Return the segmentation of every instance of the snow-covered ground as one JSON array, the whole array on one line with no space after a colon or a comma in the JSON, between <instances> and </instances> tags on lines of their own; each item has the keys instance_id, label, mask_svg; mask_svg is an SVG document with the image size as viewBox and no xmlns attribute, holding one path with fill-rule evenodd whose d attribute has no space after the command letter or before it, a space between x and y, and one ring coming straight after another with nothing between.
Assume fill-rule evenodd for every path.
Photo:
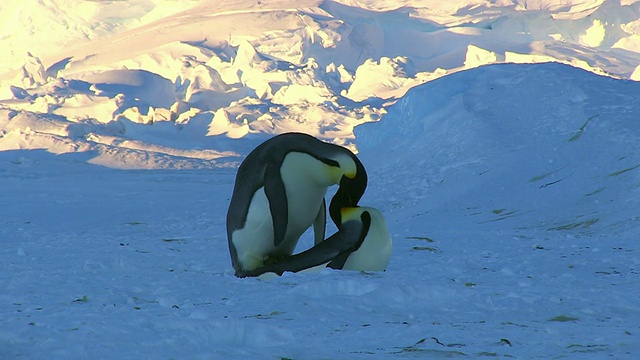
<instances>
[{"instance_id":1,"label":"snow-covered ground","mask_svg":"<svg viewBox=\"0 0 640 360\"><path fill-rule=\"evenodd\" d=\"M92 1L51 0L40 2L9 1L0 5L0 22L5 28L1 48L0 81L0 264L0 359L100 358L207 359L213 358L318 359L475 357L634 359L640 356L640 82L640 1L619 1L244 1L207 2L158 0ZM383 211L394 239L394 255L386 273L328 271L266 279L236 279L232 272L223 223L238 162L260 141L284 131L303 131L357 151L371 178L362 203ZM311 246L311 236L304 236L300 248Z\"/></svg>"}]
</instances>

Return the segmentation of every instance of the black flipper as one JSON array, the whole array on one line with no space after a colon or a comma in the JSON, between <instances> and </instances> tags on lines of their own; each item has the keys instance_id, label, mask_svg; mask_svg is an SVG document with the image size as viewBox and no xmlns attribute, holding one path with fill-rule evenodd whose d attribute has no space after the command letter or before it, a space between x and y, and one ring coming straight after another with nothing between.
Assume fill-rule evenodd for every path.
<instances>
[{"instance_id":1,"label":"black flipper","mask_svg":"<svg viewBox=\"0 0 640 360\"><path fill-rule=\"evenodd\" d=\"M266 168L264 179L264 184L265 194L268 200L273 223L274 239L275 246L280 245L283 241L286 233L288 222L288 204L286 190L280 174L280 165L271 163Z\"/></svg>"},{"instance_id":2,"label":"black flipper","mask_svg":"<svg viewBox=\"0 0 640 360\"><path fill-rule=\"evenodd\" d=\"M351 253L358 250L362 244L365 238L368 233L371 223L371 218L370 214L365 210L361 215L362 224L363 224L359 238L357 243L353 250L348 252L344 252L334 258L327 266L329 268L341 270L346 262Z\"/></svg>"},{"instance_id":3,"label":"black flipper","mask_svg":"<svg viewBox=\"0 0 640 360\"><path fill-rule=\"evenodd\" d=\"M362 221L351 220L344 223L340 231L311 248L303 252L294 255L276 263L267 265L248 271L241 271L235 275L242 277L258 276L264 273L271 272L281 275L287 271L292 272L296 272L310 268L329 262L345 253L348 255L359 247L364 239L367 231L363 231L365 225L368 229L369 224L364 224Z\"/></svg>"},{"instance_id":4,"label":"black flipper","mask_svg":"<svg viewBox=\"0 0 640 360\"><path fill-rule=\"evenodd\" d=\"M326 225L326 203L324 199L323 200L318 213L315 219L313 224L314 238L314 245L317 245L325 239Z\"/></svg>"}]
</instances>

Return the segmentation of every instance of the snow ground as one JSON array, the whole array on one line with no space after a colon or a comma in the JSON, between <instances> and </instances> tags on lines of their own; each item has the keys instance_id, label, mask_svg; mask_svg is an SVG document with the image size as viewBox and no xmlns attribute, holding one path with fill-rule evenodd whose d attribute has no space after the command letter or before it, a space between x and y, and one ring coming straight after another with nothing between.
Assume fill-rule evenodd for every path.
<instances>
[{"instance_id":1,"label":"snow ground","mask_svg":"<svg viewBox=\"0 0 640 360\"><path fill-rule=\"evenodd\" d=\"M640 224L640 85L637 80L639 1L447 2L448 6L429 1L225 2L218 5L171 1L91 2L93 13L82 10L67 0L40 2L33 24L59 24L56 47L42 46L53 39L42 31L16 31L0 41L1 51L32 51L26 63L13 59L0 74L0 241L0 263L6 264L0 282L0 359L103 358L196 359L200 358L321 359L471 357L634 359L640 356L639 248ZM238 279L233 276L226 242L224 218L238 161L254 146L273 133L301 130L357 150L371 177L362 204L383 210L394 239L394 255L386 273L326 271L267 279ZM503 64L552 61L548 64ZM312 244L308 235L300 247Z\"/></svg>"}]
</instances>

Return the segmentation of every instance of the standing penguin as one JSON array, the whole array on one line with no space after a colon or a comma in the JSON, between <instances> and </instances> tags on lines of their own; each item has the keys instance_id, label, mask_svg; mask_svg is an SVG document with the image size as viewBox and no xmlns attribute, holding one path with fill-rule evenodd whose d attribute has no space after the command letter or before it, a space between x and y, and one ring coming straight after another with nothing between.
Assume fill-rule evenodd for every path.
<instances>
[{"instance_id":1,"label":"standing penguin","mask_svg":"<svg viewBox=\"0 0 640 360\"><path fill-rule=\"evenodd\" d=\"M323 142L309 135L300 133L286 133L267 140L252 151L239 167L227 215L227 234L231 258L236 274L262 266L267 260L276 261L292 254L302 234L313 224L316 245L324 240L326 219L326 213L324 197L329 186L336 184L341 185L330 204L330 214L337 226L341 226L340 209L344 207L355 207L363 194L367 184L367 175L363 165L351 151L340 146Z\"/></svg>"},{"instance_id":2,"label":"standing penguin","mask_svg":"<svg viewBox=\"0 0 640 360\"><path fill-rule=\"evenodd\" d=\"M307 250L276 262L270 263L252 270L239 272L237 275L241 277L256 276L271 272L280 275L287 271L296 272L322 265L335 269L366 271L382 271L386 269L392 254L392 240L383 216L378 210L368 207L348 207L341 209L341 218L343 222L338 232L320 243Z\"/></svg>"}]
</instances>

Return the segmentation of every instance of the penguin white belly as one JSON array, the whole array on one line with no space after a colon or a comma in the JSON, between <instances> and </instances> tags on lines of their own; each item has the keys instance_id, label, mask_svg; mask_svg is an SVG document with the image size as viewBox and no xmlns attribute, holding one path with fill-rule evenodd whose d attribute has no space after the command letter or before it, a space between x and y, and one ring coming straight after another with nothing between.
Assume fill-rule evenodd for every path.
<instances>
[{"instance_id":1,"label":"penguin white belly","mask_svg":"<svg viewBox=\"0 0 640 360\"><path fill-rule=\"evenodd\" d=\"M366 236L358 250L350 254L342 268L344 270L372 271L384 271L389 263L392 255L392 239L383 216L380 212L375 209L367 207L361 210L366 210L371 216L371 224Z\"/></svg>"},{"instance_id":2,"label":"penguin white belly","mask_svg":"<svg viewBox=\"0 0 640 360\"><path fill-rule=\"evenodd\" d=\"M246 269L251 269L263 265L265 254L271 253L275 250L273 230L273 222L270 212L269 203L263 188L260 188L254 195L250 204L246 219L245 226L241 229L234 231L232 235L232 240L238 255L238 262Z\"/></svg>"}]
</instances>

